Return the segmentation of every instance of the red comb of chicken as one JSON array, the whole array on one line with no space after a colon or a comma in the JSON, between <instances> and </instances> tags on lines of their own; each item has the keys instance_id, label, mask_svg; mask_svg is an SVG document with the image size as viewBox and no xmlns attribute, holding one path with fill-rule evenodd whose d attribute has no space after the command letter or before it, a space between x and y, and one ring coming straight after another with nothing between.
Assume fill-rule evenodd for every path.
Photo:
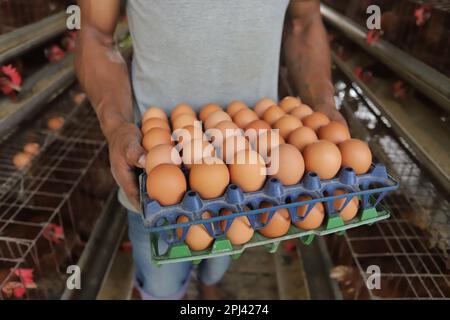
<instances>
[{"instance_id":1,"label":"red comb of chicken","mask_svg":"<svg viewBox=\"0 0 450 320\"><path fill-rule=\"evenodd\" d=\"M54 62L62 60L65 56L65 53L58 45L54 45L48 49L45 50L45 54L47 58L50 62Z\"/></svg>"},{"instance_id":2,"label":"red comb of chicken","mask_svg":"<svg viewBox=\"0 0 450 320\"><path fill-rule=\"evenodd\" d=\"M77 32L71 31L69 32L67 32L65 37L62 40L62 45L66 51L67 51L71 52L75 50L75 45L77 36Z\"/></svg>"},{"instance_id":3,"label":"red comb of chicken","mask_svg":"<svg viewBox=\"0 0 450 320\"><path fill-rule=\"evenodd\" d=\"M0 68L0 91L5 95L9 95L15 92L20 90L20 87L22 83L22 78L20 74L14 66L10 65L5 65Z\"/></svg>"}]
</instances>

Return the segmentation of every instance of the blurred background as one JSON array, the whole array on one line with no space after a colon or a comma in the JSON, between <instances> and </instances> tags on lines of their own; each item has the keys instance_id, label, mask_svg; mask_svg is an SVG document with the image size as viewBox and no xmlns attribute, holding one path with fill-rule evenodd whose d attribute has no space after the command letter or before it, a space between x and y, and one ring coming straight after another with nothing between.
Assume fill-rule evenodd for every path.
<instances>
[{"instance_id":1,"label":"blurred background","mask_svg":"<svg viewBox=\"0 0 450 320\"><path fill-rule=\"evenodd\" d=\"M401 183L401 188L386 198L386 203L392 210L391 218L370 226L353 229L342 235L330 235L317 239L309 246L296 241L283 243L274 255L260 248L252 248L234 262L223 283L224 288L240 299L450 299L450 261L449 257L450 209L449 201L450 179L450 2L445 0L323 0L321 10L323 19L329 33L337 105L348 121L353 136L368 141L377 161L385 163ZM66 8L74 1L54 0L0 0L0 299L133 299L133 267L130 245L126 236L126 217L116 198L116 186L110 174L107 146L93 111L75 79L73 60L76 32L66 30ZM123 56L129 61L132 55L125 11L116 32L116 39ZM83 271L83 290L66 291L67 266L77 264ZM381 30L366 30L367 7L374 4L381 8ZM381 267L381 289L369 289L365 284L370 274L365 272L370 264ZM294 95L284 65L280 60L280 97ZM187 297L197 299L194 281Z\"/></svg>"}]
</instances>

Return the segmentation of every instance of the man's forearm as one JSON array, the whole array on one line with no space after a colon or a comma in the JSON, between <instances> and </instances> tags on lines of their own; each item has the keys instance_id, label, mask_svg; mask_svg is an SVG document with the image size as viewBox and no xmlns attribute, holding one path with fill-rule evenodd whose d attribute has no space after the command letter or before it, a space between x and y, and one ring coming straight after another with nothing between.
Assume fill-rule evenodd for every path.
<instances>
[{"instance_id":1,"label":"man's forearm","mask_svg":"<svg viewBox=\"0 0 450 320\"><path fill-rule=\"evenodd\" d=\"M284 45L284 52L285 62L290 76L303 101L307 104L314 108L326 105L334 106L334 87L331 80L331 74L330 51L325 30L319 15L305 19L293 19L290 27L288 30Z\"/></svg>"},{"instance_id":2,"label":"man's forearm","mask_svg":"<svg viewBox=\"0 0 450 320\"><path fill-rule=\"evenodd\" d=\"M80 82L90 99L96 111L103 132L108 140L113 132L121 125L133 122L132 98L130 82L126 64L120 53L116 48L112 38L101 34L94 30L84 29L80 34L76 55L76 70L78 78Z\"/></svg>"}]
</instances>

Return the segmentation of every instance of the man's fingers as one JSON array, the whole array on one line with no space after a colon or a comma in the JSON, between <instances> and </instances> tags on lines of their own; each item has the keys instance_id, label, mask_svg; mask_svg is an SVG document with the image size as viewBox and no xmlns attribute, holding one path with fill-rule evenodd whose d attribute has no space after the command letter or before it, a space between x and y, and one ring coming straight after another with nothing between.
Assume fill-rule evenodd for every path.
<instances>
[{"instance_id":1,"label":"man's fingers","mask_svg":"<svg viewBox=\"0 0 450 320\"><path fill-rule=\"evenodd\" d=\"M118 170L113 170L113 175L115 179L118 184L124 191L127 197L133 206L138 210L140 206L139 195L139 191L137 182L136 177L133 171L129 168L122 168Z\"/></svg>"},{"instance_id":2,"label":"man's fingers","mask_svg":"<svg viewBox=\"0 0 450 320\"><path fill-rule=\"evenodd\" d=\"M125 155L128 165L140 168L144 168L145 166L145 157L146 153L142 146L141 146L140 142L134 141L133 140L126 148L126 153Z\"/></svg>"}]
</instances>

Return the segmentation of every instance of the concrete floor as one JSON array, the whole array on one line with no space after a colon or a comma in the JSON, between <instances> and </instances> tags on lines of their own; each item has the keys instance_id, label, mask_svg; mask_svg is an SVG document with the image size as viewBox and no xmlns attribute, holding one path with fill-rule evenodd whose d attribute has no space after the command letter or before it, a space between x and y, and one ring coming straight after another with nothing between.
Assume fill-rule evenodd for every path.
<instances>
[{"instance_id":1,"label":"concrete floor","mask_svg":"<svg viewBox=\"0 0 450 320\"><path fill-rule=\"evenodd\" d=\"M298 256L288 253L281 244L277 253L271 254L261 247L252 248L245 251L239 259L233 261L229 270L222 281L221 286L225 292L230 293L229 299L247 300L252 299L308 299L309 297L302 264ZM98 298L104 300L136 299L136 295L132 293L134 268L130 250L119 250L111 267ZM196 280L192 280L189 288L187 298L194 300L199 299Z\"/></svg>"}]
</instances>

